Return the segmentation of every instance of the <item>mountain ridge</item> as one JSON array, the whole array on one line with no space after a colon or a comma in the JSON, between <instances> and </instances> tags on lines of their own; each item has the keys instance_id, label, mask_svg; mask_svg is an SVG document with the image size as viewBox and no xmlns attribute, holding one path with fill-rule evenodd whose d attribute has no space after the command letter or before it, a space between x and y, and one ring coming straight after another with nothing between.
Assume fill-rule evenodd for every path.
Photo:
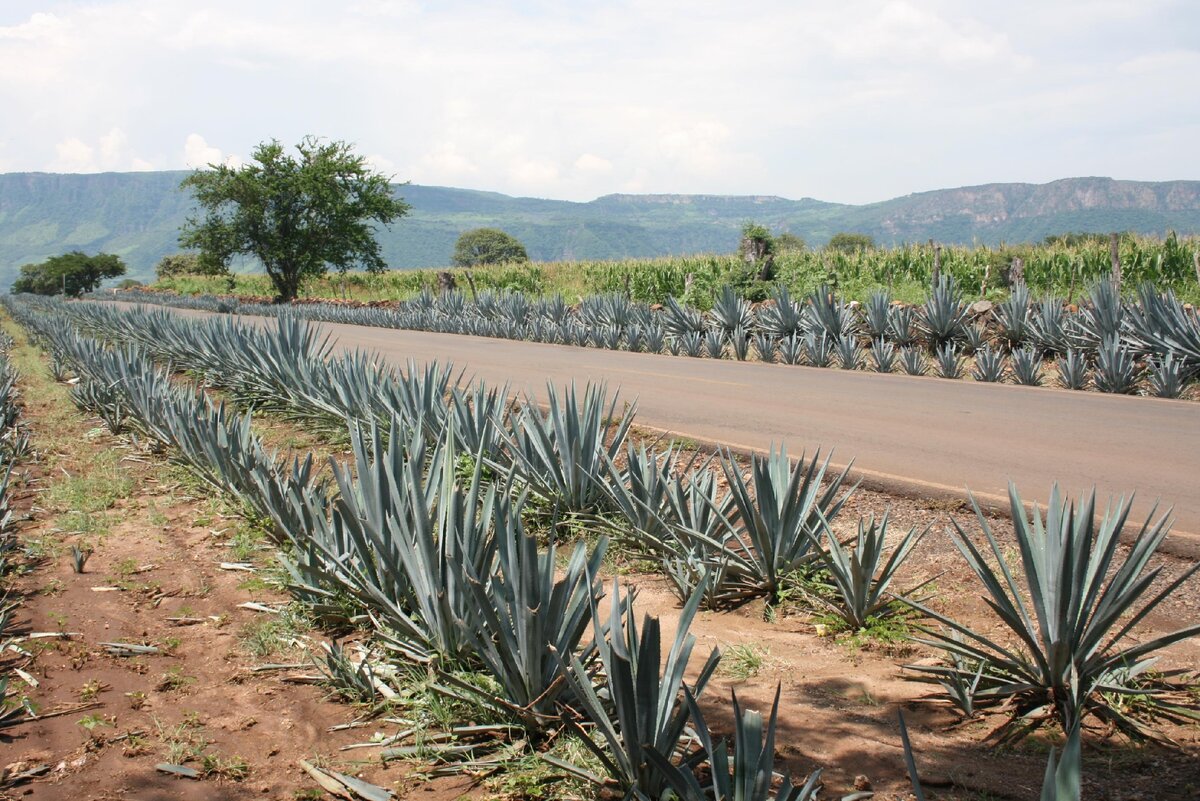
<instances>
[{"instance_id":1,"label":"mountain ridge","mask_svg":"<svg viewBox=\"0 0 1200 801\"><path fill-rule=\"evenodd\" d=\"M461 231L482 226L501 227L521 239L535 260L639 258L735 250L743 223L750 219L777 231L789 231L818 246L839 230L871 234L881 245L933 239L950 244L1038 241L1048 235L1070 231L1163 233L1170 228L1182 234L1200 233L1200 181L1145 182L1081 176L1043 183L997 183L925 191L862 205L829 202L807 197L795 200L773 195L659 194L612 193L584 202L513 196L482 190L403 184L395 188L414 208L410 215L379 235L386 262L398 269L448 264L455 240ZM126 259L133 277L147 279L160 256L178 251L177 232L193 203L178 185L188 171L76 174L27 172L0 174L0 289L9 286L20 265L73 249L114 252Z\"/></svg>"}]
</instances>

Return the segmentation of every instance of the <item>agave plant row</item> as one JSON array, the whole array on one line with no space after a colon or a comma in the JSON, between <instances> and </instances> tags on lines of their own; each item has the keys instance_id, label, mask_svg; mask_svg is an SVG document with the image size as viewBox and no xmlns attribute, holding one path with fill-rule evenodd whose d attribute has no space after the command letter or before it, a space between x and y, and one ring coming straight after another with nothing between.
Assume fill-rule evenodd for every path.
<instances>
[{"instance_id":1,"label":"agave plant row","mask_svg":"<svg viewBox=\"0 0 1200 801\"><path fill-rule=\"evenodd\" d=\"M349 597L376 625L378 637L401 661L423 665L437 674L442 692L492 711L493 723L460 727L443 755L479 765L514 728L532 743L545 744L566 726L590 743L598 736L609 776L630 798L658 798L677 776L701 766L694 755L680 761L690 723L707 727L684 698L699 696L721 657L714 649L696 681L683 682L696 639L687 630L704 593L694 592L663 667L658 620L651 617L637 625L632 594L615 585L608 594L609 614L598 613L604 593L596 575L608 541L576 545L563 571L552 539L546 550L523 524L523 508L532 490L511 467L504 475L485 482L489 463L482 450L472 453L470 476L463 477L454 419L450 417L441 439L431 442L425 428L393 415L386 431L375 421L349 426L353 465L333 465L333 488L316 478L311 459L281 466L252 431L249 415L232 413L193 389L176 382L137 345L109 346L77 332L66 318L9 302L9 308L79 379L76 400L116 425L171 449L173 457L274 524L297 595L328 614L335 614L334 596ZM733 781L762 788L752 798L769 798L773 758L734 768ZM747 713L735 727L740 741L763 737L761 720ZM783 793L786 798L813 798L818 784L815 778ZM466 669L491 679L483 684L462 678ZM563 764L564 769L590 776L577 765Z\"/></svg>"},{"instance_id":2,"label":"agave plant row","mask_svg":"<svg viewBox=\"0 0 1200 801\"><path fill-rule=\"evenodd\" d=\"M6 575L10 567L9 561L18 548L14 531L15 527L10 506L9 488L15 463L27 456L30 450L29 435L20 421L19 393L17 386L19 375L8 357L15 342L5 334L0 334L0 577ZM4 615L7 606L4 596L0 594L0 618Z\"/></svg>"},{"instance_id":3,"label":"agave plant row","mask_svg":"<svg viewBox=\"0 0 1200 801\"><path fill-rule=\"evenodd\" d=\"M1095 283L1080 309L1051 296L1034 301L1025 285L1017 283L1008 299L987 312L975 314L952 276L944 274L930 288L926 302L916 307L895 303L885 290L873 293L863 304L846 301L825 285L799 301L780 285L768 302L755 307L726 285L706 313L670 298L661 307L633 302L618 293L588 297L572 308L560 296L540 297L484 291L471 300L456 291L435 295L428 290L391 308L359 307L319 303L279 306L211 297L187 297L139 290L136 301L251 315L296 316L312 320L698 357L747 359L753 354L759 361L894 372L900 351L900 364L908 374L923 375L929 371L920 351L934 355L938 376L955 379L965 373L963 357L981 354L986 366L971 374L979 380L1041 385L1044 361L1057 358L1059 384L1068 388L1177 397L1200 372L1200 318L1169 291L1159 292L1149 283L1139 286L1136 301L1124 301L1111 281Z\"/></svg>"},{"instance_id":4,"label":"agave plant row","mask_svg":"<svg viewBox=\"0 0 1200 801\"><path fill-rule=\"evenodd\" d=\"M703 797L724 787L757 786L753 798L767 798L775 717L738 711L732 774L725 744L713 741L695 703L720 658L714 651L689 686L683 679L694 641L687 629L697 609L778 594L787 575L822 570L833 586L823 601L852 628L895 609L898 598L945 627L927 627L927 641L947 654L946 665L920 671L967 715L991 705L1020 710L1006 734L1017 736L1047 720L1060 721L1076 738L1083 720L1092 716L1138 737L1150 734L1118 700L1135 693L1171 716L1170 683L1150 671L1154 650L1200 631L1197 625L1132 647L1126 644L1131 627L1185 578L1148 597L1156 572L1148 563L1169 528L1165 518L1147 525L1123 561L1115 548L1129 508L1123 501L1096 529L1089 499L1077 509L1055 491L1045 516L1028 516L1014 488L1012 511L1029 587L997 575L967 533L957 527L959 549L986 589L990 604L1025 646L1015 651L930 608L914 589L891 592L898 568L924 534L913 528L885 555L886 521L860 521L858 539L850 550L831 535L831 524L853 489L818 456L793 462L782 449L753 459L747 475L728 452L700 465L671 448L653 450L627 442L628 422L600 388L551 394L548 413L527 402L476 415L447 412L426 423L429 407L452 404L459 385L439 371L413 371L423 404L396 405L349 421L352 465L333 465L333 487L317 480L311 459L280 466L251 432L248 416L234 414L170 379L138 344L106 346L75 331L76 324L115 340L120 325L136 327L137 316L116 321L115 312L17 301L7 304L81 378L76 391L80 403L175 450L177 458L275 524L298 596L332 615L348 597L378 625L378 636L401 662L423 664L438 674L445 692L489 709L496 722L456 732L457 755L479 760L495 738L516 728L538 743L565 727L593 745L607 773L630 797ZM564 569L557 564L554 541L543 551L524 523L535 495L561 513L584 514L622 542L660 560L684 601L683 619L663 667L658 620L636 624L632 595L615 584L604 602L596 574L609 540L576 545ZM243 390L252 402L259 392L280 392L282 410L349 417L344 401L308 401L284 371L264 390L226 365L219 340L195 337L207 349L205 378ZM225 320L224 332L308 342L316 364L337 361L294 320L253 335ZM175 348L176 365L191 363L186 331L174 340L164 327L154 339L160 354ZM779 791L783 798L811 798L817 779ZM475 449L465 449L459 419L476 426ZM452 669L463 666L491 677L485 687ZM993 556L1004 560L982 514L978 516ZM688 728L698 733L701 750L684 756ZM1032 590L1037 615L1026 613L1022 594ZM260 342L265 360L278 359L278 349ZM318 366L298 364L295 374L312 377ZM465 412L474 412L474 393L460 397Z\"/></svg>"}]
</instances>

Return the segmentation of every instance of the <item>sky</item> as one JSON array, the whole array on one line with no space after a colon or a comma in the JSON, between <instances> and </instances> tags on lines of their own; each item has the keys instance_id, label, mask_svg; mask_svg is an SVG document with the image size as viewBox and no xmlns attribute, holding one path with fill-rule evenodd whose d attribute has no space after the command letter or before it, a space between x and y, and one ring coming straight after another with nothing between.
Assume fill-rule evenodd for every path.
<instances>
[{"instance_id":1,"label":"sky","mask_svg":"<svg viewBox=\"0 0 1200 801\"><path fill-rule=\"evenodd\" d=\"M809 0L542 2L236 0L101 0L66 2L0 1L0 171L84 172L180 169L248 159L256 144L274 138L290 146L308 134L352 142L374 167L402 181L583 201L611 193L693 193L767 195L862 204L931 189L995 182L1044 182L1073 175L1155 180L1200 179L1200 5L1196 0L1008 0L1004 2L933 0Z\"/></svg>"}]
</instances>

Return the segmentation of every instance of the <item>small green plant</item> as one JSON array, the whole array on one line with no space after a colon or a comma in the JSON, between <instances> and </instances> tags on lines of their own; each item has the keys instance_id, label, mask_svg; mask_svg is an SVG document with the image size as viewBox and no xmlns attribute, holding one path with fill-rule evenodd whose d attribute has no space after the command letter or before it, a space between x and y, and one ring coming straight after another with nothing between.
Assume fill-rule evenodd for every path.
<instances>
[{"instance_id":1,"label":"small green plant","mask_svg":"<svg viewBox=\"0 0 1200 801\"><path fill-rule=\"evenodd\" d=\"M720 673L725 676L738 681L745 681L757 675L764 665L768 651L764 647L751 643L731 646L724 650L720 665Z\"/></svg>"},{"instance_id":2,"label":"small green plant","mask_svg":"<svg viewBox=\"0 0 1200 801\"><path fill-rule=\"evenodd\" d=\"M73 572L80 574L84 573L86 563L93 552L91 548L86 546L81 548L77 545L71 545L71 555Z\"/></svg>"},{"instance_id":3,"label":"small green plant","mask_svg":"<svg viewBox=\"0 0 1200 801\"><path fill-rule=\"evenodd\" d=\"M79 719L78 724L94 736L97 729L104 727L110 727L114 724L99 714L92 714Z\"/></svg>"},{"instance_id":4,"label":"small green plant","mask_svg":"<svg viewBox=\"0 0 1200 801\"><path fill-rule=\"evenodd\" d=\"M78 692L80 700L84 702L89 702L94 700L97 696L105 687L102 683L97 680L92 680L85 683Z\"/></svg>"},{"instance_id":5,"label":"small green plant","mask_svg":"<svg viewBox=\"0 0 1200 801\"><path fill-rule=\"evenodd\" d=\"M195 677L184 675L181 667L176 666L169 669L160 676L156 689L162 692L180 691L184 690L196 681Z\"/></svg>"},{"instance_id":6,"label":"small green plant","mask_svg":"<svg viewBox=\"0 0 1200 801\"><path fill-rule=\"evenodd\" d=\"M116 574L126 578L135 575L139 572L139 565L138 561L132 558L126 558L116 563L113 568Z\"/></svg>"},{"instance_id":7,"label":"small green plant","mask_svg":"<svg viewBox=\"0 0 1200 801\"><path fill-rule=\"evenodd\" d=\"M226 758L214 753L204 753L200 759L201 772L206 776L216 777L233 781L241 781L248 777L250 770L249 763L241 757L235 756Z\"/></svg>"}]
</instances>

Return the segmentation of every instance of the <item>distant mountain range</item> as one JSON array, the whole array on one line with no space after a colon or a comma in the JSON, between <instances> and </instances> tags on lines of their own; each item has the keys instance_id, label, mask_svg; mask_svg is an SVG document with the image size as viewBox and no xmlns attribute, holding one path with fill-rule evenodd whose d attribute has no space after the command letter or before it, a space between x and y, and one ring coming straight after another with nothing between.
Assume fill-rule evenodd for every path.
<instances>
[{"instance_id":1,"label":"distant mountain range","mask_svg":"<svg viewBox=\"0 0 1200 801\"><path fill-rule=\"evenodd\" d=\"M584 260L735 251L741 227L748 219L796 235L817 246L839 231L866 232L882 244L933 239L946 243L1026 242L1069 231L1200 232L1200 181L1142 182L1095 178L1069 178L1045 184L996 184L931 191L866 205L835 204L812 199L790 200L773 196L668 195L608 195L586 203L514 197L492 192L412 185L397 186L397 191L413 206L413 213L380 235L386 260L395 269L447 265L456 239L463 230L483 226L502 228L522 240L534 260ZM186 171L88 174L0 173L0 291L6 290L21 265L72 249L118 253L127 261L132 277L147 279L159 257L177 251L177 232L191 205L190 195L178 189Z\"/></svg>"}]
</instances>

